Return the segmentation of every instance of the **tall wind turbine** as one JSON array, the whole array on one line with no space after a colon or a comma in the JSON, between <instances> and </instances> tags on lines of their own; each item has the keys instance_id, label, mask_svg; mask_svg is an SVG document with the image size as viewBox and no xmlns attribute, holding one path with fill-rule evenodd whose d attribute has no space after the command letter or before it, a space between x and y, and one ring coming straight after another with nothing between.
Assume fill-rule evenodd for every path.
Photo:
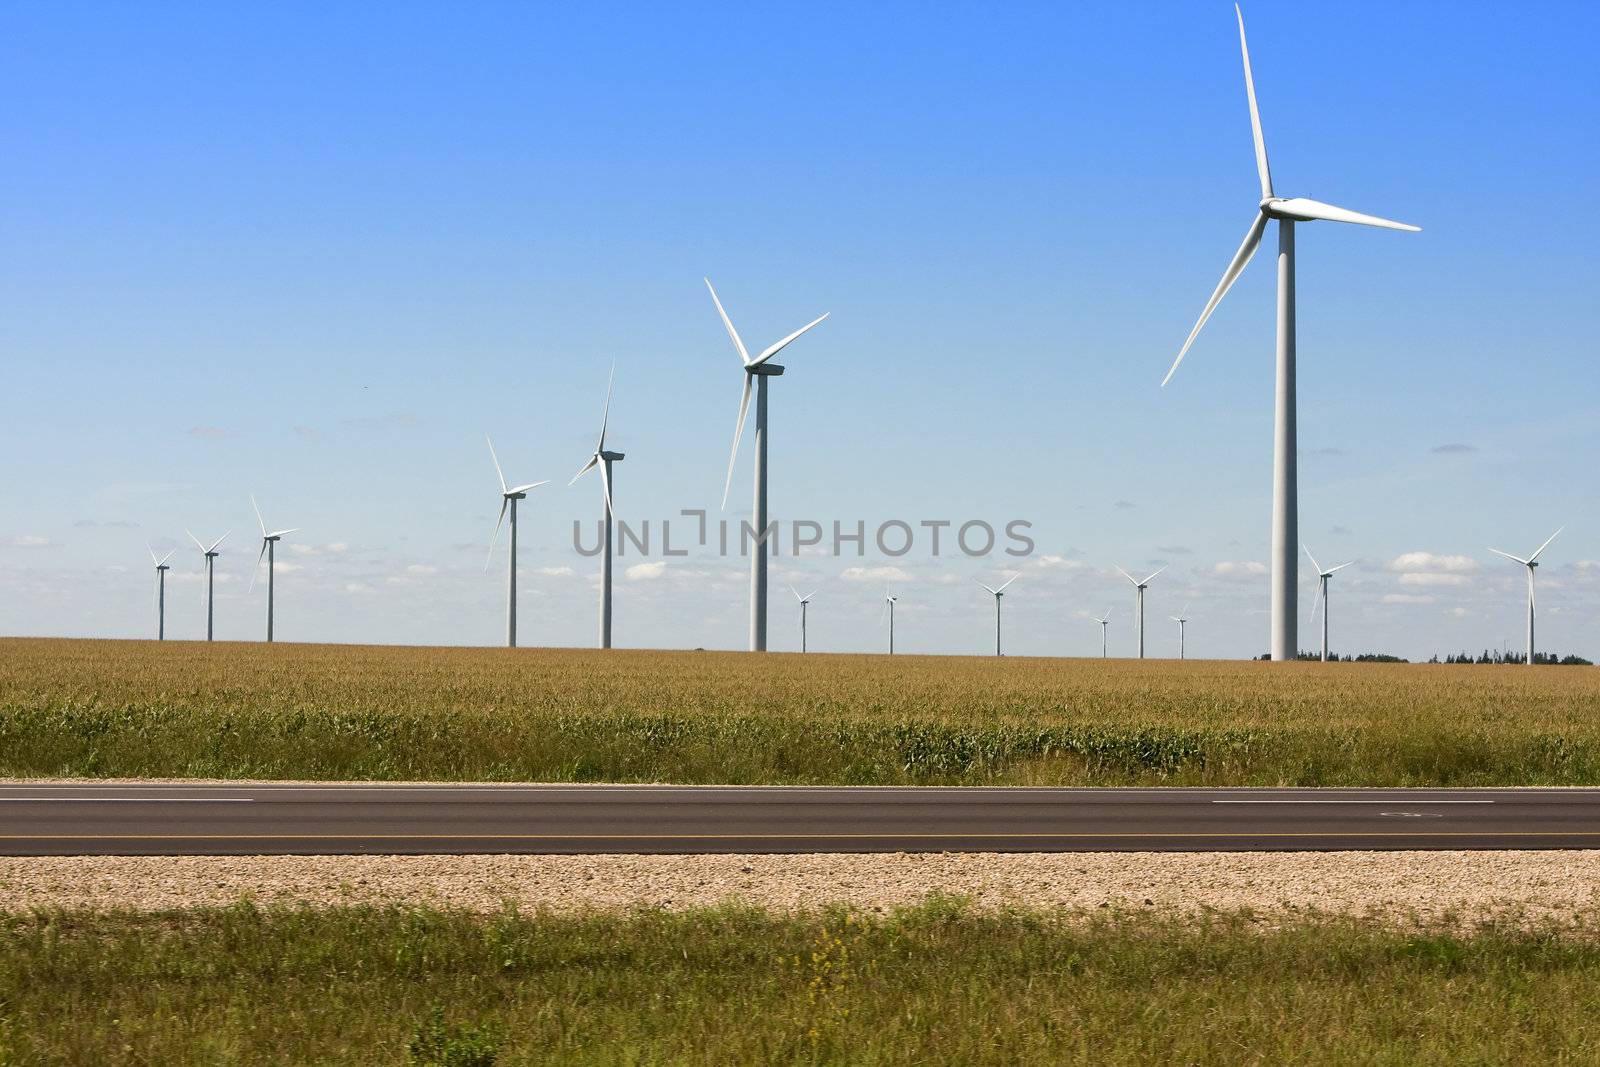
<instances>
[{"instance_id":1,"label":"tall wind turbine","mask_svg":"<svg viewBox=\"0 0 1600 1067\"><path fill-rule=\"evenodd\" d=\"M599 468L603 489L604 503L600 617L599 622L599 648L606 649L612 648L612 575L613 525L612 464L626 458L624 453L606 450L605 444L615 367L614 361L609 379L598 443L587 462L569 482L569 487L591 469Z\"/></svg>"},{"instance_id":2,"label":"tall wind turbine","mask_svg":"<svg viewBox=\"0 0 1600 1067\"><path fill-rule=\"evenodd\" d=\"M1103 617L1091 617L1095 621L1100 624L1102 631L1102 659L1107 658L1108 652L1108 626L1111 613L1109 608Z\"/></svg>"},{"instance_id":3,"label":"tall wind turbine","mask_svg":"<svg viewBox=\"0 0 1600 1067\"><path fill-rule=\"evenodd\" d=\"M1492 548L1490 551L1521 564L1526 568L1527 580L1526 664L1533 665L1535 656L1535 589L1534 572L1538 565L1537 561L1539 556L1550 543L1564 530L1564 526L1560 528L1526 559Z\"/></svg>"},{"instance_id":4,"label":"tall wind turbine","mask_svg":"<svg viewBox=\"0 0 1600 1067\"><path fill-rule=\"evenodd\" d=\"M1167 568L1163 566L1141 581L1135 579L1120 567L1115 568L1136 587L1136 615L1137 657L1143 660L1145 652L1144 599L1145 590L1153 579Z\"/></svg>"},{"instance_id":5,"label":"tall wind turbine","mask_svg":"<svg viewBox=\"0 0 1600 1067\"><path fill-rule=\"evenodd\" d=\"M508 487L491 440L485 435L501 487L502 505L489 549L489 556L485 565L486 572L498 539L499 531L507 516L508 508L510 513L507 603L507 647L516 647L517 577L517 545L518 541L517 502L525 498L529 490L547 484L547 480Z\"/></svg>"},{"instance_id":6,"label":"tall wind turbine","mask_svg":"<svg viewBox=\"0 0 1600 1067\"><path fill-rule=\"evenodd\" d=\"M1311 618L1314 623L1319 605L1322 610L1321 661L1326 663L1329 659L1328 586L1331 575L1351 565L1354 561L1341 564L1323 571L1307 547L1303 545L1305 553L1317 572L1319 581Z\"/></svg>"},{"instance_id":7,"label":"tall wind turbine","mask_svg":"<svg viewBox=\"0 0 1600 1067\"><path fill-rule=\"evenodd\" d=\"M217 548L231 531L219 538L208 547L201 542L190 532L185 530L204 555L206 620L206 638L208 642L213 640L214 606L214 561L218 553Z\"/></svg>"},{"instance_id":8,"label":"tall wind turbine","mask_svg":"<svg viewBox=\"0 0 1600 1067\"><path fill-rule=\"evenodd\" d=\"M266 641L271 643L274 639L274 598L275 544L288 533L297 532L299 528L292 528L268 532L256 501L252 494L250 498L262 533L262 546L247 594L253 591L256 574L259 570L263 555L267 564L267 596Z\"/></svg>"},{"instance_id":9,"label":"tall wind turbine","mask_svg":"<svg viewBox=\"0 0 1600 1067\"><path fill-rule=\"evenodd\" d=\"M1001 654L1001 602L1005 589L1021 575L1014 575L997 588L992 588L978 580L978 583L994 597L995 611L995 654L998 658Z\"/></svg>"},{"instance_id":10,"label":"tall wind turbine","mask_svg":"<svg viewBox=\"0 0 1600 1067\"><path fill-rule=\"evenodd\" d=\"M894 633L894 620L895 606L899 598L891 594L886 587L884 612L880 616L880 624L883 615L887 615L888 627L888 654L893 655L895 650Z\"/></svg>"},{"instance_id":11,"label":"tall wind turbine","mask_svg":"<svg viewBox=\"0 0 1600 1067\"><path fill-rule=\"evenodd\" d=\"M807 652L807 609L810 601L816 595L814 591L803 596L791 585L791 592L797 599L800 609L800 630L802 641L802 653Z\"/></svg>"},{"instance_id":12,"label":"tall wind turbine","mask_svg":"<svg viewBox=\"0 0 1600 1067\"><path fill-rule=\"evenodd\" d=\"M1180 614L1168 617L1173 621L1177 623L1179 628L1179 659L1183 661L1186 657L1186 629L1188 605L1186 605Z\"/></svg>"},{"instance_id":13,"label":"tall wind turbine","mask_svg":"<svg viewBox=\"0 0 1600 1067\"><path fill-rule=\"evenodd\" d=\"M721 319L742 361L743 388L722 505L725 509L754 379L756 395L754 526L758 542L754 547L751 565L751 609L749 642L751 651L765 651L767 644L767 548L765 536L768 520L767 456L768 448L767 413L767 378L782 375L784 367L769 362L777 353L828 317L826 313L768 347L753 360L707 277L706 283Z\"/></svg>"},{"instance_id":14,"label":"tall wind turbine","mask_svg":"<svg viewBox=\"0 0 1600 1067\"><path fill-rule=\"evenodd\" d=\"M1236 4L1247 94L1261 195L1256 214L1242 242L1162 383L1168 383L1207 320L1257 251L1269 221L1278 222L1276 372L1271 567L1271 655L1274 660L1292 660L1297 653L1297 570L1293 547L1297 537L1295 253L1295 223L1319 220L1343 222L1418 233L1420 228L1309 199L1276 197L1273 189L1241 14Z\"/></svg>"},{"instance_id":15,"label":"tall wind turbine","mask_svg":"<svg viewBox=\"0 0 1600 1067\"><path fill-rule=\"evenodd\" d=\"M164 557L157 558L153 548L146 543L156 572L156 589L155 593L157 618L157 640L164 640L164 632L165 574L170 568L167 562L177 549L170 550Z\"/></svg>"}]
</instances>

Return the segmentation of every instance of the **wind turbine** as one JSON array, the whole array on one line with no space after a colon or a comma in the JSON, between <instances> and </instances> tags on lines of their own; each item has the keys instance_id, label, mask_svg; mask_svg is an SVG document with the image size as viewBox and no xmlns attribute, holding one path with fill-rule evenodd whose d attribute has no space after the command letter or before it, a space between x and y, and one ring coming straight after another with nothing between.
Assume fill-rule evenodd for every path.
<instances>
[{"instance_id":1,"label":"wind turbine","mask_svg":"<svg viewBox=\"0 0 1600 1067\"><path fill-rule=\"evenodd\" d=\"M208 642L213 640L214 606L214 561L218 553L217 548L231 531L219 538L208 547L201 542L190 531L185 531L204 554L206 621L206 638Z\"/></svg>"},{"instance_id":2,"label":"wind turbine","mask_svg":"<svg viewBox=\"0 0 1600 1067\"><path fill-rule=\"evenodd\" d=\"M807 609L810 601L815 596L815 591L802 596L790 585L791 592L797 599L800 609L800 627L803 653L807 651Z\"/></svg>"},{"instance_id":3,"label":"wind turbine","mask_svg":"<svg viewBox=\"0 0 1600 1067\"><path fill-rule=\"evenodd\" d=\"M1111 613L1109 608L1103 617L1090 617L1102 626L1102 659L1107 658L1108 652L1108 626Z\"/></svg>"},{"instance_id":4,"label":"wind turbine","mask_svg":"<svg viewBox=\"0 0 1600 1067\"><path fill-rule=\"evenodd\" d=\"M1314 623L1319 605L1322 609L1321 662L1327 662L1329 658L1328 589L1329 580L1333 574L1351 565L1354 561L1341 564L1323 571L1307 547L1303 545L1303 549L1317 572L1319 581L1318 590L1311 615L1311 619Z\"/></svg>"},{"instance_id":5,"label":"wind turbine","mask_svg":"<svg viewBox=\"0 0 1600 1067\"><path fill-rule=\"evenodd\" d=\"M604 498L603 541L601 576L601 598L599 628L599 647L606 650L612 647L612 573L613 527L612 463L625 459L625 453L607 450L605 444L615 367L613 362L606 398L598 442L587 462L569 482L569 487L591 469L599 468Z\"/></svg>"},{"instance_id":6,"label":"wind turbine","mask_svg":"<svg viewBox=\"0 0 1600 1067\"><path fill-rule=\"evenodd\" d=\"M485 565L486 572L498 539L499 531L510 510L509 540L507 628L507 647L516 647L517 575L517 502L525 498L529 490L547 484L547 480L515 486L508 486L491 441L486 434L486 439L501 487L502 505L489 549L489 556Z\"/></svg>"},{"instance_id":7,"label":"wind turbine","mask_svg":"<svg viewBox=\"0 0 1600 1067\"><path fill-rule=\"evenodd\" d=\"M1150 582L1167 567L1163 566L1141 581L1135 579L1120 567L1115 568L1136 587L1136 613L1137 657L1143 660L1145 643L1144 610L1144 593Z\"/></svg>"},{"instance_id":8,"label":"wind turbine","mask_svg":"<svg viewBox=\"0 0 1600 1067\"><path fill-rule=\"evenodd\" d=\"M1278 198L1273 189L1241 14L1236 4L1247 94L1261 195L1256 216L1163 382L1168 383L1205 323L1257 251L1269 221L1278 222L1276 370L1271 566L1271 659L1291 660L1297 655L1297 568L1292 548L1297 536L1295 223L1321 220L1350 223L1418 233L1420 228L1306 198Z\"/></svg>"},{"instance_id":9,"label":"wind turbine","mask_svg":"<svg viewBox=\"0 0 1600 1067\"><path fill-rule=\"evenodd\" d=\"M977 582L994 597L995 609L995 656L1001 656L1001 600L1004 594L1004 590L1021 575L1014 575L996 589L990 587L980 581Z\"/></svg>"},{"instance_id":10,"label":"wind turbine","mask_svg":"<svg viewBox=\"0 0 1600 1067\"><path fill-rule=\"evenodd\" d=\"M767 379L784 373L784 367L769 362L777 353L828 317L826 313L768 347L753 359L720 302L708 277L706 283L722 321L742 361L743 388L722 505L725 509L754 379L756 395L754 510L756 538L751 566L750 651L765 651L767 623L767 554L766 535L768 519L767 453L768 449L767 414Z\"/></svg>"},{"instance_id":11,"label":"wind turbine","mask_svg":"<svg viewBox=\"0 0 1600 1067\"><path fill-rule=\"evenodd\" d=\"M292 528L271 532L267 530L256 501L252 494L250 498L262 532L262 546L247 594L253 591L256 575L259 570L262 557L266 557L267 567L267 603L266 642L274 641L274 598L275 544L288 533L297 532L299 528Z\"/></svg>"},{"instance_id":12,"label":"wind turbine","mask_svg":"<svg viewBox=\"0 0 1600 1067\"><path fill-rule=\"evenodd\" d=\"M1534 574L1539 556L1550 543L1564 530L1564 526L1554 533L1534 552L1526 559L1490 547L1490 551L1523 565L1527 572L1527 591L1526 662L1530 665L1534 664L1535 648L1535 589Z\"/></svg>"},{"instance_id":13,"label":"wind turbine","mask_svg":"<svg viewBox=\"0 0 1600 1067\"><path fill-rule=\"evenodd\" d=\"M880 614L880 625L884 615L887 615L888 627L888 654L893 655L895 647L894 640L894 618L895 608L898 598L890 593L886 587L884 612Z\"/></svg>"},{"instance_id":14,"label":"wind turbine","mask_svg":"<svg viewBox=\"0 0 1600 1067\"><path fill-rule=\"evenodd\" d=\"M1183 661L1186 657L1185 645L1186 641L1186 628L1188 604L1187 603L1180 614L1168 617L1179 625L1179 659Z\"/></svg>"},{"instance_id":15,"label":"wind turbine","mask_svg":"<svg viewBox=\"0 0 1600 1067\"><path fill-rule=\"evenodd\" d=\"M164 640L164 599L165 572L170 569L168 561L177 549L170 550L165 556L158 559L152 547L146 544L156 571L157 640Z\"/></svg>"}]
</instances>

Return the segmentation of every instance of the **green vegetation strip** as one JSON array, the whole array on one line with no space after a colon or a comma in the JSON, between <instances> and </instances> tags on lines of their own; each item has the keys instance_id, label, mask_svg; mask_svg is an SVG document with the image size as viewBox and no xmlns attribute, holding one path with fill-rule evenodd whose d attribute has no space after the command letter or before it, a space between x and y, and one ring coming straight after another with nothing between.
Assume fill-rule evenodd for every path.
<instances>
[{"instance_id":1,"label":"green vegetation strip","mask_svg":"<svg viewBox=\"0 0 1600 1067\"><path fill-rule=\"evenodd\" d=\"M265 911L250 906L152 915L52 911L0 919L0 1061L24 1063L612 1064L819 1063L903 1064L1352 1062L1407 1064L1593 1062L1600 1054L1600 932L1591 919L1559 929L1406 930L1311 917L1268 925L1239 914L1186 919L1151 913L982 912L940 899L884 916L832 911L781 917L753 910L572 916L368 909Z\"/></svg>"},{"instance_id":2,"label":"green vegetation strip","mask_svg":"<svg viewBox=\"0 0 1600 1067\"><path fill-rule=\"evenodd\" d=\"M589 781L771 784L1298 785L1436 786L1600 784L1600 671L1491 665L1305 664L617 652L0 640L0 775L385 780Z\"/></svg>"}]
</instances>

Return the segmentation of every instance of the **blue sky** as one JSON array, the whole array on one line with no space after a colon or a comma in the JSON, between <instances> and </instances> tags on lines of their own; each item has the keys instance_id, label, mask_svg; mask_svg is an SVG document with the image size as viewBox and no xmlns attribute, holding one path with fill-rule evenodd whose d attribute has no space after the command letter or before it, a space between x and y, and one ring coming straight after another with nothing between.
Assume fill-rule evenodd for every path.
<instances>
[{"instance_id":1,"label":"blue sky","mask_svg":"<svg viewBox=\"0 0 1600 1067\"><path fill-rule=\"evenodd\" d=\"M0 633L139 636L151 630L147 539L162 549L233 530L219 565L218 636L257 637L264 598L245 593L255 552L252 491L274 525L304 527L280 556L280 639L494 644L503 625L502 561L483 573L498 493L482 434L492 432L512 478L553 478L524 512L524 643L592 644L595 567L571 550L571 522L598 515L599 484L564 485L592 447L609 363L617 360L618 513L636 522L718 505L739 389L737 361L699 279L709 273L750 344L763 345L826 310L832 317L788 351L773 393L773 511L779 518L1031 521L1038 550L1007 597L1008 650L1046 655L1098 652L1097 613L1113 609L1112 650L1130 648L1131 589L1110 567L1169 568L1148 594L1151 652L1174 651L1174 612L1189 602L1191 655L1240 657L1264 651L1272 383L1272 261L1253 263L1166 390L1157 385L1250 220L1257 196L1233 15L1226 5L794 6L270 5L13 5L1 13L0 346L6 371L0 449ZM1322 562L1360 561L1335 579L1334 645L1411 655L1521 643L1521 574L1485 547L1527 552L1565 522L1540 571L1541 646L1600 654L1600 515L1594 183L1600 84L1589 50L1600 19L1592 5L1256 4L1244 11L1278 189L1420 224L1419 236L1319 223L1299 231L1301 523ZM992 623L983 580L1007 573L1011 560L932 559L920 550L902 559L781 558L773 582L820 588L810 624L814 649L878 649L884 581L902 595L897 642L909 652L984 651ZM744 641L747 577L743 559L621 559L615 633L619 645L737 647ZM168 633L200 634L197 551L174 557ZM791 600L774 598L773 647L797 645ZM727 517L749 506L748 437Z\"/></svg>"}]
</instances>

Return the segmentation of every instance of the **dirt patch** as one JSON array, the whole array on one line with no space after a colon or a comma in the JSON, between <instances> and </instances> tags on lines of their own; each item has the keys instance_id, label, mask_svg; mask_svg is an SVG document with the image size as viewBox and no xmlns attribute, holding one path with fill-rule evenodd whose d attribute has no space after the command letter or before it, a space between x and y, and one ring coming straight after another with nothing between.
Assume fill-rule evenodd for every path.
<instances>
[{"instance_id":1,"label":"dirt patch","mask_svg":"<svg viewBox=\"0 0 1600 1067\"><path fill-rule=\"evenodd\" d=\"M1176 853L584 856L90 857L0 858L0 911L54 906L151 910L226 905L247 896L262 904L311 905L411 903L494 911L510 904L567 911L654 907L680 910L736 901L787 912L836 902L869 910L913 903L936 891L968 895L979 907L1160 908L1188 911L1250 909L1266 913L1315 912L1404 920L1517 915L1533 921L1569 920L1600 905L1600 851L1430 851L1314 853Z\"/></svg>"}]
</instances>

